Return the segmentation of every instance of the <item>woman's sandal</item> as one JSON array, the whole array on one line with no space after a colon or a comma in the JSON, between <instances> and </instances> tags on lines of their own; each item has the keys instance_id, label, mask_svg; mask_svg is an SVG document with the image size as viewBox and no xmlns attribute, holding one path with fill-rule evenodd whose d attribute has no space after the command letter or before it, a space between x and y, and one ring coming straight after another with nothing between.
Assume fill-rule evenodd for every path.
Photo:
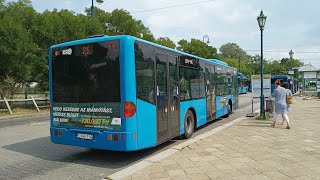
<instances>
[{"instance_id":1,"label":"woman's sandal","mask_svg":"<svg viewBox=\"0 0 320 180\"><path fill-rule=\"evenodd\" d=\"M287 126L286 129L290 129L291 128Z\"/></svg>"}]
</instances>

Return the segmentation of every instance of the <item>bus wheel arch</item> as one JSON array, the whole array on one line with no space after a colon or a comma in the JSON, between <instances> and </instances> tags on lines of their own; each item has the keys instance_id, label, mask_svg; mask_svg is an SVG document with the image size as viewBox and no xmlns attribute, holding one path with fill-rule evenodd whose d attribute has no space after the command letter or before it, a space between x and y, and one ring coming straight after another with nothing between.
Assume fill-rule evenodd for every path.
<instances>
[{"instance_id":1,"label":"bus wheel arch","mask_svg":"<svg viewBox=\"0 0 320 180\"><path fill-rule=\"evenodd\" d=\"M192 137L193 134L195 130L197 122L196 114L194 108L189 108L186 113L185 115L184 122L184 131L183 138L187 139Z\"/></svg>"}]
</instances>

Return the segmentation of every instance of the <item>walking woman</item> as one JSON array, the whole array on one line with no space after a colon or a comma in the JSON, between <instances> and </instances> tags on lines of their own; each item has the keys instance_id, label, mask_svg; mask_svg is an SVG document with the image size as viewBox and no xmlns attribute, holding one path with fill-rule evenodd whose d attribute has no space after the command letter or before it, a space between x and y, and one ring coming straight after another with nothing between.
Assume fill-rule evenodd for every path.
<instances>
[{"instance_id":1,"label":"walking woman","mask_svg":"<svg viewBox=\"0 0 320 180\"><path fill-rule=\"evenodd\" d=\"M274 120L271 126L275 127L275 123L276 123L278 115L282 115L283 119L286 121L287 125L286 129L290 129L290 126L289 119L286 113L287 113L287 107L286 98L287 90L279 85L281 84L280 80L281 79L279 79L275 81L275 86L276 88L272 94L272 98L273 96L275 99L274 117Z\"/></svg>"},{"instance_id":2,"label":"walking woman","mask_svg":"<svg viewBox=\"0 0 320 180\"><path fill-rule=\"evenodd\" d=\"M293 97L292 91L289 89L289 85L290 86L288 82L284 82L282 85L282 87L286 89L286 96L290 96ZM290 103L289 105L287 101L287 105L286 110L288 114L290 110Z\"/></svg>"}]
</instances>

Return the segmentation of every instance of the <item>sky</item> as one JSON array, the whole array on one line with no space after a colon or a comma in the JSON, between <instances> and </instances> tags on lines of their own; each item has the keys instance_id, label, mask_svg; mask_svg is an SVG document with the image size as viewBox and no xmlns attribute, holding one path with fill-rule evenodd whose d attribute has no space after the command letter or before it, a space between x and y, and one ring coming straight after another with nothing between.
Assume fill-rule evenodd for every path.
<instances>
[{"instance_id":1,"label":"sky","mask_svg":"<svg viewBox=\"0 0 320 180\"><path fill-rule=\"evenodd\" d=\"M294 53L294 58L300 59L305 63L310 63L320 68L320 21L318 20L320 16L320 1L314 0L303 1L295 0L270 0L266 1L250 0L213 0L211 1L205 0L106 0L101 4L95 3L99 8L109 12L115 9L124 9L130 12L135 19L140 20L149 28L156 38L161 37L168 37L176 43L183 38L189 40L192 38L203 40L204 35L208 35L210 40L210 45L218 48L229 42L237 44L249 54L260 54L260 30L257 21L257 17L262 9L267 18L265 28L263 32L263 39L264 57L269 60L278 60L285 57L289 58L289 52L291 48ZM42 12L47 9L52 11L53 8L62 9L62 8L71 10L77 13L84 13L84 9L91 6L91 0L32 0L32 5L37 11ZM180 5L191 3L198 3L195 4L145 12L138 12L145 10Z\"/></svg>"}]
</instances>

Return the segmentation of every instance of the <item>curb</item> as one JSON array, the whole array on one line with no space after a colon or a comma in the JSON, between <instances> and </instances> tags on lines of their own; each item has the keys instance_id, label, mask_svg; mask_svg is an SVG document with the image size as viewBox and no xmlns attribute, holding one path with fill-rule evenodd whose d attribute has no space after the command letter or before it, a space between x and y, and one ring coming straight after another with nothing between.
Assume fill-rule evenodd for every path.
<instances>
[{"instance_id":1,"label":"curb","mask_svg":"<svg viewBox=\"0 0 320 180\"><path fill-rule=\"evenodd\" d=\"M31 117L44 115L48 115L51 113L47 112L40 112L38 113L27 114L13 115L8 115L2 116L0 117L0 121L6 119L14 119L24 117Z\"/></svg>"},{"instance_id":2,"label":"curb","mask_svg":"<svg viewBox=\"0 0 320 180\"><path fill-rule=\"evenodd\" d=\"M123 179L134 174L135 173L148 167L157 162L161 161L161 160L173 155L178 152L182 150L184 148L190 145L216 133L232 125L245 119L249 119L248 118L244 116L239 118L238 118L228 123L211 130L199 135L179 144L168 149L164 151L154 155L148 158L130 166L110 175L102 180L106 180L113 179L117 180L119 179ZM260 112L259 110L256 110L255 113Z\"/></svg>"}]
</instances>

